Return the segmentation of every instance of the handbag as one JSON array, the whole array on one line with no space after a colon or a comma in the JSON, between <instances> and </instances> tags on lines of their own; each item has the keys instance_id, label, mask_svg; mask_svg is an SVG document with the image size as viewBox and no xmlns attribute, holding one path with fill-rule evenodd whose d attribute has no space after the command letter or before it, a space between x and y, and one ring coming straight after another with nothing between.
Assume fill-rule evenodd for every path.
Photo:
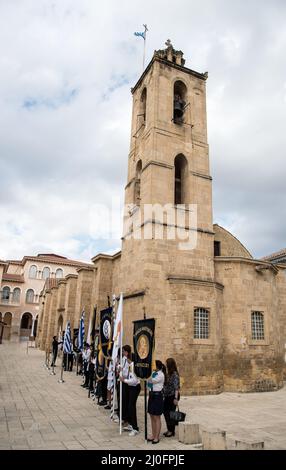
<instances>
[{"instance_id":1,"label":"handbag","mask_svg":"<svg viewBox=\"0 0 286 470\"><path fill-rule=\"evenodd\" d=\"M178 409L173 411L170 411L170 419L177 425L180 423L178 422L183 422L185 421L186 413L184 413L179 410L179 406L178 405Z\"/></svg>"}]
</instances>

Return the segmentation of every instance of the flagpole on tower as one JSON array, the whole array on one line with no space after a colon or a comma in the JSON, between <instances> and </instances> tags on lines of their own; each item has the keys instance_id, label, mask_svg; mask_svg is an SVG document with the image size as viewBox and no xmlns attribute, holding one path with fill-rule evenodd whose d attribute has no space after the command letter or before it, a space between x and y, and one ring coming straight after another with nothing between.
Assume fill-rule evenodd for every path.
<instances>
[{"instance_id":1,"label":"flagpole on tower","mask_svg":"<svg viewBox=\"0 0 286 470\"><path fill-rule=\"evenodd\" d=\"M146 48L146 37L148 29L146 24L143 24L144 30L145 28L144 33L144 45L143 62L143 73L145 69L145 64Z\"/></svg>"}]
</instances>

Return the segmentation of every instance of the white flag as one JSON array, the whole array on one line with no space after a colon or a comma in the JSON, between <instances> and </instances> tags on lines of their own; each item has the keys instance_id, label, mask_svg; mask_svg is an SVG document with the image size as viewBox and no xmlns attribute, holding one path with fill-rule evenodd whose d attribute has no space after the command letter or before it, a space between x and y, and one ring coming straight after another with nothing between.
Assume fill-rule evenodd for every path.
<instances>
[{"instance_id":1,"label":"white flag","mask_svg":"<svg viewBox=\"0 0 286 470\"><path fill-rule=\"evenodd\" d=\"M120 297L117 313L114 326L113 341L113 346L112 359L115 363L118 355L118 351L120 347L121 339L121 335L123 334L122 327L123 304L123 296L121 293Z\"/></svg>"},{"instance_id":2,"label":"white flag","mask_svg":"<svg viewBox=\"0 0 286 470\"><path fill-rule=\"evenodd\" d=\"M88 330L86 342L89 344L90 344L92 329L92 315L90 315L89 321L89 325Z\"/></svg>"}]
</instances>

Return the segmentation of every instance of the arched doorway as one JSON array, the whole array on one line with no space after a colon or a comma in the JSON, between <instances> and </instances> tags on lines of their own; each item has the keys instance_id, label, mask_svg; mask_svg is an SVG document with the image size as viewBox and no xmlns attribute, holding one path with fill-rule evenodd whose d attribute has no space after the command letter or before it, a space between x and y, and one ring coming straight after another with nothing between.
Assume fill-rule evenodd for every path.
<instances>
[{"instance_id":1,"label":"arched doorway","mask_svg":"<svg viewBox=\"0 0 286 470\"><path fill-rule=\"evenodd\" d=\"M6 312L4 316L3 320L6 325L4 327L3 339L8 340L10 340L11 332L12 319L12 315L10 312Z\"/></svg>"},{"instance_id":2,"label":"arched doorway","mask_svg":"<svg viewBox=\"0 0 286 470\"><path fill-rule=\"evenodd\" d=\"M32 314L28 312L24 313L21 320L20 329L20 340L27 339L28 339L31 334L31 332L33 320Z\"/></svg>"}]
</instances>

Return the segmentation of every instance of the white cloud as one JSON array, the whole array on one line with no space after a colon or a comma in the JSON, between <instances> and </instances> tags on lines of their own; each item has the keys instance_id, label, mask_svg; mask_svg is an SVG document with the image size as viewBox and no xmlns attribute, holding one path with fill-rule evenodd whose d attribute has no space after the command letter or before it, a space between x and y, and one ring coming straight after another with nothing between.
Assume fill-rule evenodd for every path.
<instances>
[{"instance_id":1,"label":"white cloud","mask_svg":"<svg viewBox=\"0 0 286 470\"><path fill-rule=\"evenodd\" d=\"M141 28L143 22L148 24L147 59L151 58L154 49L161 48L169 35L175 47L184 51L188 66L199 71L209 70L208 91L208 124L212 173L214 177L214 206L215 220L223 220L257 257L285 246L285 191L284 187L286 138L284 129L285 113L285 1L264 2L254 0L245 6L242 1L208 0L201 2L179 0L175 4L167 1L112 0L102 3L92 0L20 0L0 0L0 146L0 258L14 258L43 251L52 251L75 258L87 260L98 251L118 249L120 240L105 242L90 238L90 210L94 204L109 201L115 196L122 197L127 176L127 158L129 149L131 106L132 101L130 91L141 72L143 40L134 37L133 32Z\"/></svg>"}]
</instances>

